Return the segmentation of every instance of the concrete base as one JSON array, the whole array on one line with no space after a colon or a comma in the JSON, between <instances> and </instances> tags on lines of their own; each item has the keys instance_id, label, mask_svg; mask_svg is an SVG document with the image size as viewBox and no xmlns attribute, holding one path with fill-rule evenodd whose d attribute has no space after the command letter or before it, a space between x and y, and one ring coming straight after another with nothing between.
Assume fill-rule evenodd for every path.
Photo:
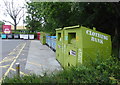
<instances>
[{"instance_id":1,"label":"concrete base","mask_svg":"<svg viewBox=\"0 0 120 85\"><path fill-rule=\"evenodd\" d=\"M49 74L53 72L57 72L58 71L63 70L59 63L58 62L55 57L55 52L53 51L45 45L43 45L39 42L41 41L35 40L33 41L31 41L30 47L29 49L27 61L25 69L32 71L30 72L31 74L35 73L37 75L43 75L45 73Z\"/></svg>"}]
</instances>

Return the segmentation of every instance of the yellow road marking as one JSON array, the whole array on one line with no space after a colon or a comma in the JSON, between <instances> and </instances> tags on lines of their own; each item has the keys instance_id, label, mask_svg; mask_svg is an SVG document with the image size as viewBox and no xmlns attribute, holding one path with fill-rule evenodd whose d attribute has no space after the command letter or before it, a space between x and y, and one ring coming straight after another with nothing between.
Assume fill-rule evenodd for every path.
<instances>
[{"instance_id":1,"label":"yellow road marking","mask_svg":"<svg viewBox=\"0 0 120 85\"><path fill-rule=\"evenodd\" d=\"M12 60L16 58L14 57L10 59L7 59L7 58L1 61L0 64L4 62L7 62Z\"/></svg>"},{"instance_id":2,"label":"yellow road marking","mask_svg":"<svg viewBox=\"0 0 120 85\"><path fill-rule=\"evenodd\" d=\"M10 55L15 54L14 50L13 52L11 52L7 55Z\"/></svg>"},{"instance_id":3,"label":"yellow road marking","mask_svg":"<svg viewBox=\"0 0 120 85\"><path fill-rule=\"evenodd\" d=\"M5 68L11 65L3 65L5 66L0 66L0 68Z\"/></svg>"},{"instance_id":4,"label":"yellow road marking","mask_svg":"<svg viewBox=\"0 0 120 85\"><path fill-rule=\"evenodd\" d=\"M16 46L17 47L13 49L8 55L9 55L17 48L22 44L20 44ZM3 61L9 56L5 57L2 61Z\"/></svg>"},{"instance_id":5,"label":"yellow road marking","mask_svg":"<svg viewBox=\"0 0 120 85\"><path fill-rule=\"evenodd\" d=\"M38 66L41 66L41 64L39 64L31 62L28 61L28 63Z\"/></svg>"},{"instance_id":6,"label":"yellow road marking","mask_svg":"<svg viewBox=\"0 0 120 85\"><path fill-rule=\"evenodd\" d=\"M24 48L26 44L26 42L20 50L18 54L14 60L11 64L7 71L6 72L3 76L4 77L0 79L0 84L1 84L3 79L5 79L5 78L8 74L10 70L13 66L19 56Z\"/></svg>"},{"instance_id":7,"label":"yellow road marking","mask_svg":"<svg viewBox=\"0 0 120 85\"><path fill-rule=\"evenodd\" d=\"M28 74L26 74L20 71L20 74L28 76ZM12 71L17 71L13 68L11 68Z\"/></svg>"}]
</instances>

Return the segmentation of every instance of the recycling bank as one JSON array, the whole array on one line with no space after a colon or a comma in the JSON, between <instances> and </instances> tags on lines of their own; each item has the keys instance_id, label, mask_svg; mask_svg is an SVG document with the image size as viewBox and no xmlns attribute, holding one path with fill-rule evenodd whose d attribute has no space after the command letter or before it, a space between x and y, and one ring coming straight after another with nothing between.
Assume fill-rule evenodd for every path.
<instances>
[{"instance_id":1,"label":"recycling bank","mask_svg":"<svg viewBox=\"0 0 120 85\"><path fill-rule=\"evenodd\" d=\"M111 56L111 39L110 35L97 31L96 30L95 28L91 29L87 28L83 26L79 26L79 25L77 26L65 27L62 29L63 28L56 29L56 37L57 35L56 44L56 57L59 62L60 62L63 67L74 66L78 66L80 64L90 64L90 62L94 62L96 58L100 58L104 60Z\"/></svg>"}]
</instances>

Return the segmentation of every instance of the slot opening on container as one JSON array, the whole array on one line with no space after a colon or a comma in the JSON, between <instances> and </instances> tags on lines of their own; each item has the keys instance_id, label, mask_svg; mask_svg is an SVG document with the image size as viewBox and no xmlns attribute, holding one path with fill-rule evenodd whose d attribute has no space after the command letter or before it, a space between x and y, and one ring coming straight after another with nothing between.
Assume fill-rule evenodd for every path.
<instances>
[{"instance_id":1,"label":"slot opening on container","mask_svg":"<svg viewBox=\"0 0 120 85\"><path fill-rule=\"evenodd\" d=\"M61 41L61 33L58 33L58 41Z\"/></svg>"},{"instance_id":2,"label":"slot opening on container","mask_svg":"<svg viewBox=\"0 0 120 85\"><path fill-rule=\"evenodd\" d=\"M68 33L68 44L75 44L76 42L76 33Z\"/></svg>"}]
</instances>

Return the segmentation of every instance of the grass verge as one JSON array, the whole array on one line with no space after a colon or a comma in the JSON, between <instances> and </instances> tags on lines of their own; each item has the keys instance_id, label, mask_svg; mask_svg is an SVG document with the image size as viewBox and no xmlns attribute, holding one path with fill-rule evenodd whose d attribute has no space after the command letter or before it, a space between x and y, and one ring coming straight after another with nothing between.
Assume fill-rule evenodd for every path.
<instances>
[{"instance_id":1,"label":"grass verge","mask_svg":"<svg viewBox=\"0 0 120 85\"><path fill-rule=\"evenodd\" d=\"M110 57L110 58L104 61L101 61L97 59L94 63L92 61L92 65L89 66L81 65L77 67L71 67L64 70L56 74L52 73L54 74L48 75L44 74L44 76L36 75L25 76L18 78L17 77L11 78L6 77L4 81L3 79L2 85L5 85L6 83L10 83L14 84L19 83L30 83L28 84L33 83L41 84L45 83L44 84L48 83L54 85L54 84L56 85L68 83L66 84L86 84L90 83L99 84L110 84L108 85L113 84L120 84L120 61L116 58Z\"/></svg>"}]
</instances>

